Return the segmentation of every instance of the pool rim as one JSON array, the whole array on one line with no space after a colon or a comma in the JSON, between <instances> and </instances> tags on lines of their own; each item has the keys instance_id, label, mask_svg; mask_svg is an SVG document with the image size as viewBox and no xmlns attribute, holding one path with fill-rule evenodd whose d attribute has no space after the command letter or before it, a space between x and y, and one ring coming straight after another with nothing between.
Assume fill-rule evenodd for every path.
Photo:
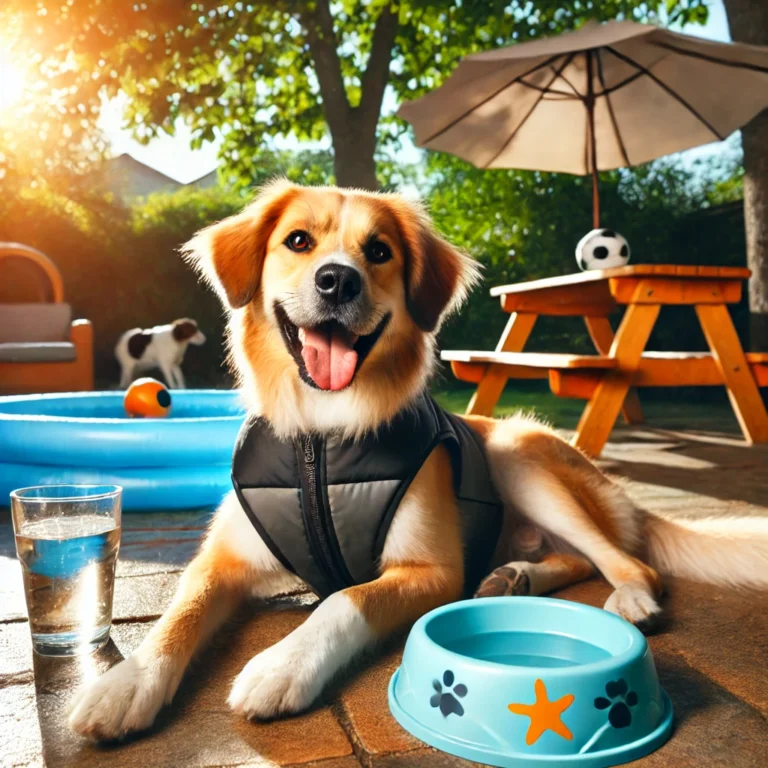
<instances>
[{"instance_id":1,"label":"pool rim","mask_svg":"<svg viewBox=\"0 0 768 768\"><path fill-rule=\"evenodd\" d=\"M230 462L237 435L249 413L239 390L172 390L177 412L186 415L159 419L133 419L122 415L123 392L105 391L0 397L0 468L14 465L54 467L119 468L179 467ZM32 477L11 486L47 484Z\"/></svg>"},{"instance_id":2,"label":"pool rim","mask_svg":"<svg viewBox=\"0 0 768 768\"><path fill-rule=\"evenodd\" d=\"M6 404L28 403L93 401L122 400L125 393L119 390L98 390L79 392L62 392L0 396L0 424L27 421L32 423L47 422L55 424L80 424L86 426L141 424L145 423L180 425L192 423L212 423L242 421L247 413L247 408L242 398L242 393L236 389L208 389L198 389L170 390L172 398L180 400L202 398L239 400L243 413L223 415L134 419L126 416L116 417L98 417L78 415L66 415L26 412L10 412L3 409Z\"/></svg>"}]
</instances>

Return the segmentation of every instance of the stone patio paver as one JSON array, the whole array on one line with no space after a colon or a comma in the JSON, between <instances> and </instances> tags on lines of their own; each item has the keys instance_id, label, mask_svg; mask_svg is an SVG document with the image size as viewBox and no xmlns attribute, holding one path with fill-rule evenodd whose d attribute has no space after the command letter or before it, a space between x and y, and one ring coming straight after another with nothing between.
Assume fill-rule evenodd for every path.
<instances>
[{"instance_id":1,"label":"stone patio paver","mask_svg":"<svg viewBox=\"0 0 768 768\"><path fill-rule=\"evenodd\" d=\"M461 768L472 764L429 748L399 728L387 708L387 684L401 657L402 641L394 641L372 660L359 664L338 682L311 713L269 723L247 723L231 714L225 702L232 680L253 655L282 638L310 614L313 599L296 595L248 607L214 639L212 646L197 659L171 707L163 711L151 732L117 745L94 747L65 729L65 707L79 681L108 667L135 648L172 597L180 572L193 553L210 515L202 512L125 515L111 643L96 655L73 661L37 658L31 653L20 578L8 513L0 511L0 767L89 768L206 767L367 768ZM666 621L650 639L662 682L675 706L675 732L668 745L634 764L646 768L765 768L768 764L768 592L739 591L667 579ZM604 454L602 466L642 504L670 515L750 514L768 516L768 447L748 447L730 435L627 428L617 431ZM598 579L563 590L558 596L600 606L611 592L609 586Z\"/></svg>"},{"instance_id":2,"label":"stone patio paver","mask_svg":"<svg viewBox=\"0 0 768 768\"><path fill-rule=\"evenodd\" d=\"M13 684L6 687L0 687L0 764L5 768L37 768L44 765L42 754L42 741L37 719L37 708L35 687L33 683Z\"/></svg>"},{"instance_id":3,"label":"stone patio paver","mask_svg":"<svg viewBox=\"0 0 768 768\"><path fill-rule=\"evenodd\" d=\"M368 755L375 757L385 754L409 752L413 750L423 748L423 743L408 733L390 716L384 716L387 712L382 712L382 703L386 704L389 680L399 665L402 654L402 641L395 649L387 652L374 663L361 671L343 687L340 694L341 706L341 717L346 719L361 751Z\"/></svg>"}]
</instances>

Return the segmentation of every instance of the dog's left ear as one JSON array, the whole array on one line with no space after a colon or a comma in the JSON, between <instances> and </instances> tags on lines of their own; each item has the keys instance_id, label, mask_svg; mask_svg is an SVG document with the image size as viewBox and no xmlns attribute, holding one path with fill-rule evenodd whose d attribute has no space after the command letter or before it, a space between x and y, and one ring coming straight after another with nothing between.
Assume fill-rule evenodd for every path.
<instances>
[{"instance_id":1,"label":"dog's left ear","mask_svg":"<svg viewBox=\"0 0 768 768\"><path fill-rule=\"evenodd\" d=\"M284 179L279 179L263 186L255 200L240 213L200 231L181 249L184 257L217 291L225 304L234 309L241 308L249 303L258 289L268 240L289 200L298 192L298 187Z\"/></svg>"},{"instance_id":2,"label":"dog's left ear","mask_svg":"<svg viewBox=\"0 0 768 768\"><path fill-rule=\"evenodd\" d=\"M419 328L427 332L437 331L442 322L463 303L471 289L480 279L480 265L472 258L450 244L438 234L422 207L398 198L394 203L393 208L405 247L407 308Z\"/></svg>"}]
</instances>

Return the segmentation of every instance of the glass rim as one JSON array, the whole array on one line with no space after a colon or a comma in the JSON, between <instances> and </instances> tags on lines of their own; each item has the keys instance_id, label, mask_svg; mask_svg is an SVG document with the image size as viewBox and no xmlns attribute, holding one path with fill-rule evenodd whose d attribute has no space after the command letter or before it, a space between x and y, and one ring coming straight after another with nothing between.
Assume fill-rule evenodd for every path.
<instances>
[{"instance_id":1,"label":"glass rim","mask_svg":"<svg viewBox=\"0 0 768 768\"><path fill-rule=\"evenodd\" d=\"M44 503L56 502L95 501L118 497L124 491L122 486L110 484L81 484L63 483L61 484L48 484L21 488L11 491L10 498L23 503L37 502ZM97 493L82 495L62 495L58 496L46 495L25 495L29 492L48 489L65 489L110 489Z\"/></svg>"}]
</instances>

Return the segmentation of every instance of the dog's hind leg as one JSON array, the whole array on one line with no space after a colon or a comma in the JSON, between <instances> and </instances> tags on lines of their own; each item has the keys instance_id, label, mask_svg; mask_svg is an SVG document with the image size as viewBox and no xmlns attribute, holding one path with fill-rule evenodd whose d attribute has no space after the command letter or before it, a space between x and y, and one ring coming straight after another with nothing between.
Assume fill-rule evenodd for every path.
<instances>
[{"instance_id":1,"label":"dog's hind leg","mask_svg":"<svg viewBox=\"0 0 768 768\"><path fill-rule=\"evenodd\" d=\"M163 377L165 381L166 385L169 389L176 389L177 387L175 376L174 376L172 371L172 367L166 363L160 363L158 367L160 368Z\"/></svg>"},{"instance_id":2,"label":"dog's hind leg","mask_svg":"<svg viewBox=\"0 0 768 768\"><path fill-rule=\"evenodd\" d=\"M470 423L483 436L494 483L506 506L516 510L525 518L589 560L616 590L605 603L605 608L636 624L648 624L661 611L657 601L661 593L661 581L655 570L628 553L641 547L643 513L587 459L547 428L530 419L514 418L507 421Z\"/></svg>"},{"instance_id":3,"label":"dog's hind leg","mask_svg":"<svg viewBox=\"0 0 768 768\"><path fill-rule=\"evenodd\" d=\"M482 581L474 596L480 598L498 596L523 595L534 596L543 595L588 578L594 574L594 568L586 559L574 555L559 553L551 553L535 563L525 561L511 562L497 568Z\"/></svg>"},{"instance_id":4,"label":"dog's hind leg","mask_svg":"<svg viewBox=\"0 0 768 768\"><path fill-rule=\"evenodd\" d=\"M591 515L589 511L593 505L587 503L589 491L584 486L573 490L550 472L541 468L527 467L525 473L518 473L514 483L514 499L518 510L529 520L578 551L595 565L616 591L611 595L605 605L606 610L617 613L634 624L647 624L661 611L656 599L661 595L661 581L655 570L624 551L610 536L610 532L600 528L606 522L599 514Z\"/></svg>"}]
</instances>

